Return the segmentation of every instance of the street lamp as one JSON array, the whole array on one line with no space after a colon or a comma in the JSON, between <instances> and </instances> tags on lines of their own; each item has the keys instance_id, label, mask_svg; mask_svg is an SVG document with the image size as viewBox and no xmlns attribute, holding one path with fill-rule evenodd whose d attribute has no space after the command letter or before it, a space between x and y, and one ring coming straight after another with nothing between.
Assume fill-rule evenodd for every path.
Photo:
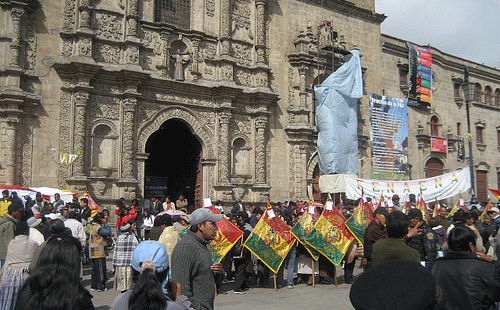
<instances>
[{"instance_id":1,"label":"street lamp","mask_svg":"<svg viewBox=\"0 0 500 310\"><path fill-rule=\"evenodd\" d=\"M473 162L472 143L472 139L470 123L470 114L469 110L470 106L470 102L474 101L475 93L475 84L468 81L469 72L469 68L465 65L464 76L464 82L462 86L464 93L464 97L466 104L467 124L468 130L468 134L469 156L469 163L471 186L471 204L475 203L477 202L476 197L475 183Z\"/></svg>"}]
</instances>

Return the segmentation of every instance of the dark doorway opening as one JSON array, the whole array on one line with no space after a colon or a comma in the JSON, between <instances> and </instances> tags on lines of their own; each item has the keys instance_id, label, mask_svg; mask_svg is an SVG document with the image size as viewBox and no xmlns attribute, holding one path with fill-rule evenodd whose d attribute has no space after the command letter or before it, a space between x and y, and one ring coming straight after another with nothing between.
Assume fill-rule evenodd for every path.
<instances>
[{"instance_id":1,"label":"dark doorway opening","mask_svg":"<svg viewBox=\"0 0 500 310\"><path fill-rule=\"evenodd\" d=\"M149 138L146 144L146 153L150 153L145 163L145 194L147 194L151 188L157 188L157 191L152 191L156 196L160 196L162 203L167 195L175 202L182 193L187 200L192 211L195 200L195 191L201 181L201 172L199 168L199 164L201 155L201 144L191 132L189 127L182 121L177 119L173 119L167 121L161 125L160 129L153 133ZM158 183L166 183L166 189L162 186L157 186Z\"/></svg>"}]
</instances>

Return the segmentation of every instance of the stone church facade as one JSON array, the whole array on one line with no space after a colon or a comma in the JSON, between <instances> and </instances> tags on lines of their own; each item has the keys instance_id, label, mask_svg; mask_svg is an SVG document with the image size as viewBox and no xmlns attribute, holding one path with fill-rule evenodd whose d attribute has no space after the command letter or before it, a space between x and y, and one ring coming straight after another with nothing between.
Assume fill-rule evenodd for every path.
<instances>
[{"instance_id":1,"label":"stone church facade","mask_svg":"<svg viewBox=\"0 0 500 310\"><path fill-rule=\"evenodd\" d=\"M191 193L190 204L199 205L201 198L210 197L230 205L237 199L261 205L269 198L273 201L316 198L317 167L314 86L344 62L349 50L358 48L362 56L365 92L398 96L399 84L386 75L398 68L398 57L384 57L388 50L380 33L380 24L386 17L375 12L374 0L339 1L208 0L64 0L21 0L15 2L0 0L0 109L0 165L0 183L28 186L45 186L71 189L80 193L87 189L101 205L110 206L119 198L144 197L148 161L154 154L148 153L150 138L166 124L175 120L184 124L199 143L196 175L188 189ZM359 127L360 177L369 177L370 168L368 99L366 95L359 103ZM420 126L426 127L426 114L410 130L419 147L428 140L420 137ZM500 87L498 70L487 68L483 78L493 80L495 87ZM424 158L410 157L416 176L420 177ZM441 121L449 117L445 111L440 111ZM61 154L70 156L70 161L61 161ZM490 167L499 167L498 163L490 162Z\"/></svg>"}]
</instances>

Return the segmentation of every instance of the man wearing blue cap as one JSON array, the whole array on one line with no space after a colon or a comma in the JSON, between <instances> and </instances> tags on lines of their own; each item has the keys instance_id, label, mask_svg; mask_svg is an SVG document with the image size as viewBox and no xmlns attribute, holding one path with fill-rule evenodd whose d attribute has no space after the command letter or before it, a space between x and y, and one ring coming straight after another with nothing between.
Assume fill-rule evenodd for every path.
<instances>
[{"instance_id":1,"label":"man wearing blue cap","mask_svg":"<svg viewBox=\"0 0 500 310\"><path fill-rule=\"evenodd\" d=\"M219 263L213 264L207 245L216 237L217 231L217 226L216 222L222 219L222 214L213 214L209 209L201 208L194 211L191 215L189 220L190 224L189 230L176 245L172 253L172 279L180 283L183 293L191 302L191 307L195 309L211 310L214 308L215 288L214 273L218 273L222 272L222 265Z\"/></svg>"}]
</instances>

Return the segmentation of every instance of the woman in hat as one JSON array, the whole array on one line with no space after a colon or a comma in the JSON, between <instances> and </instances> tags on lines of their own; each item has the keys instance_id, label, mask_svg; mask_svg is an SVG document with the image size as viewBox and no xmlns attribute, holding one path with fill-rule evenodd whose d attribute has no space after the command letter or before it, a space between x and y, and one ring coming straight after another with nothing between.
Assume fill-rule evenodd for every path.
<instances>
[{"instance_id":1,"label":"woman in hat","mask_svg":"<svg viewBox=\"0 0 500 310\"><path fill-rule=\"evenodd\" d=\"M191 304L186 296L182 295L180 284L174 281L168 281L169 267L168 255L164 246L160 243L156 241L143 241L135 249L132 256L132 268L134 283L131 290L121 294L116 297L111 308L113 310L134 310L138 309L151 310L189 310Z\"/></svg>"},{"instance_id":2,"label":"woman in hat","mask_svg":"<svg viewBox=\"0 0 500 310\"><path fill-rule=\"evenodd\" d=\"M114 286L116 290L123 292L129 290L132 284L132 274L130 269L133 252L139 243L137 236L135 233L137 226L135 220L131 219L128 223L120 227L121 233L116 240L116 244L113 256L113 265L115 268L115 277Z\"/></svg>"}]
</instances>

